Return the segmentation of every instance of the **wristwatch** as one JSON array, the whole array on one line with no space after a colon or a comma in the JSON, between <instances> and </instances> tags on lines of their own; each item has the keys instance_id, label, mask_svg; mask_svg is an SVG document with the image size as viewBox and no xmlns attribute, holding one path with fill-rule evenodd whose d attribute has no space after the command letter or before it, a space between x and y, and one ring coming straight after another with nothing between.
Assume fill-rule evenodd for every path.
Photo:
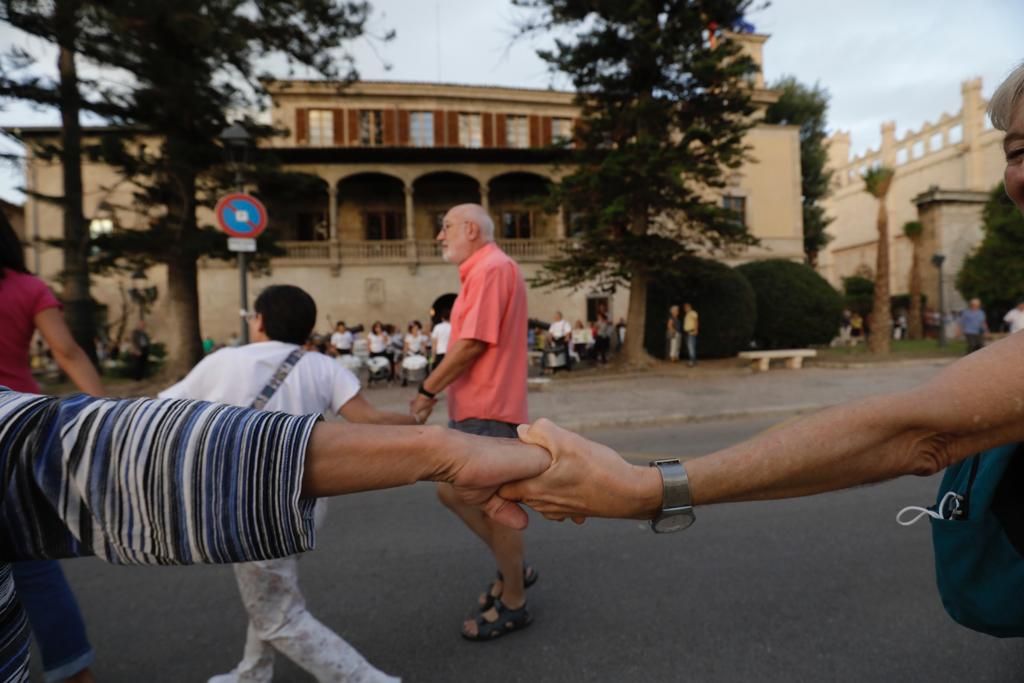
<instances>
[{"instance_id":1,"label":"wristwatch","mask_svg":"<svg viewBox=\"0 0 1024 683\"><path fill-rule=\"evenodd\" d=\"M652 530L656 533L670 533L687 529L695 520L687 475L684 465L677 459L665 459L649 462L650 466L657 467L662 476L663 486L663 499L661 512L650 522Z\"/></svg>"},{"instance_id":2,"label":"wristwatch","mask_svg":"<svg viewBox=\"0 0 1024 683\"><path fill-rule=\"evenodd\" d=\"M436 398L436 393L431 392L425 389L421 383L418 388L418 393L432 400Z\"/></svg>"}]
</instances>

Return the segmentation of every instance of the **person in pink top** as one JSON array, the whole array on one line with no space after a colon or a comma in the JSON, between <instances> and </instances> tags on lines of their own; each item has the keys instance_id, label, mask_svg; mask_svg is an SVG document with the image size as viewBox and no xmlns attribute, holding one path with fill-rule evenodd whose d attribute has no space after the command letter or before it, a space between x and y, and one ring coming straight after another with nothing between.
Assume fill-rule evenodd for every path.
<instances>
[{"instance_id":1,"label":"person in pink top","mask_svg":"<svg viewBox=\"0 0 1024 683\"><path fill-rule=\"evenodd\" d=\"M77 345L63 319L60 303L43 281L29 273L25 265L23 247L5 215L0 211L0 351L0 386L25 393L37 393L41 390L31 373L29 356L32 337L38 328L58 364L81 391L94 395L102 395L103 388L99 375L84 351ZM46 681L68 680L83 683L94 680L90 668L94 655L78 605L58 562L54 560L37 560L13 563L13 573L17 592L26 613L40 649Z\"/></svg>"},{"instance_id":2,"label":"person in pink top","mask_svg":"<svg viewBox=\"0 0 1024 683\"><path fill-rule=\"evenodd\" d=\"M447 213L437 239L442 244L444 260L458 264L461 288L451 313L451 338L444 360L423 382L411 406L412 412L421 422L426 420L436 402L436 394L447 389L450 428L468 433L494 437L517 438L517 425L527 422L527 307L525 282L517 264L494 243L494 223L482 207L473 203L456 206ZM463 624L462 635L469 640L490 640L528 625L532 621L526 606L525 588L537 579L537 572L524 564L522 532L496 524L479 509L459 501L451 486L439 485L438 494L441 501L461 518L489 547L498 565L498 577L480 598L477 615Z\"/></svg>"}]
</instances>

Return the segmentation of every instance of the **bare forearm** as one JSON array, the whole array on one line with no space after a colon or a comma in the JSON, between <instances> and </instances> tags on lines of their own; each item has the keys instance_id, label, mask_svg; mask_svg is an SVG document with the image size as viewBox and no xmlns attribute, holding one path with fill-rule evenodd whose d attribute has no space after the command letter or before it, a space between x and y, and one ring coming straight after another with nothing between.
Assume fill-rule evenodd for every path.
<instances>
[{"instance_id":1,"label":"bare forearm","mask_svg":"<svg viewBox=\"0 0 1024 683\"><path fill-rule=\"evenodd\" d=\"M928 461L913 457L915 431L907 428L898 407L904 396L885 396L827 409L819 413L768 431L752 439L710 455L690 461L686 464L695 504L785 498L824 492L931 470Z\"/></svg>"},{"instance_id":2,"label":"bare forearm","mask_svg":"<svg viewBox=\"0 0 1024 683\"><path fill-rule=\"evenodd\" d=\"M460 339L453 344L446 354L442 362L423 383L424 388L432 393L439 393L467 370L487 348L487 343L474 340Z\"/></svg>"},{"instance_id":3,"label":"bare forearm","mask_svg":"<svg viewBox=\"0 0 1024 683\"><path fill-rule=\"evenodd\" d=\"M968 412L956 418L922 414L921 397L927 388L904 394L884 396L833 408L765 433L749 441L687 463L696 504L797 497L884 481L906 475L929 475L984 449L1024 438L1024 421L974 421Z\"/></svg>"},{"instance_id":4,"label":"bare forearm","mask_svg":"<svg viewBox=\"0 0 1024 683\"><path fill-rule=\"evenodd\" d=\"M450 461L451 451L454 446L448 431L437 427L395 427L384 431L375 426L337 423L320 423L315 427L307 451L302 494L306 497L321 497L407 485L418 481L438 479Z\"/></svg>"},{"instance_id":5,"label":"bare forearm","mask_svg":"<svg viewBox=\"0 0 1024 683\"><path fill-rule=\"evenodd\" d=\"M55 353L55 359L58 364L80 390L94 396L102 396L104 392L102 381L95 367L82 349L75 344L64 353Z\"/></svg>"}]
</instances>

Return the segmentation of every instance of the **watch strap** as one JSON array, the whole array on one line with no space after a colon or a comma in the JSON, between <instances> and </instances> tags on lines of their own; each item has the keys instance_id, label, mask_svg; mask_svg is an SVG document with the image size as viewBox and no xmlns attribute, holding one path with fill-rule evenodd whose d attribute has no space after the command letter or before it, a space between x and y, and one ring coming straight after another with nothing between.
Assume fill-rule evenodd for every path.
<instances>
[{"instance_id":1,"label":"watch strap","mask_svg":"<svg viewBox=\"0 0 1024 683\"><path fill-rule=\"evenodd\" d=\"M682 463L677 459L653 460L650 465L658 468L661 474L663 483L663 494L662 511L691 507L692 503L687 473Z\"/></svg>"},{"instance_id":2,"label":"watch strap","mask_svg":"<svg viewBox=\"0 0 1024 683\"><path fill-rule=\"evenodd\" d=\"M436 394L429 391L424 388L421 383L418 388L418 393L430 399L436 399Z\"/></svg>"}]
</instances>

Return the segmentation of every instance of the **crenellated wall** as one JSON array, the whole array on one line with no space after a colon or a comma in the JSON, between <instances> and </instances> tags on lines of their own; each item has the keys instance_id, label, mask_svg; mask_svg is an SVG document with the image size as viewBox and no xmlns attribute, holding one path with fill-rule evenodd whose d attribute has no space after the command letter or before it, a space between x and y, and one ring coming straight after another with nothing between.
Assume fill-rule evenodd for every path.
<instances>
[{"instance_id":1,"label":"crenellated wall","mask_svg":"<svg viewBox=\"0 0 1024 683\"><path fill-rule=\"evenodd\" d=\"M986 102L982 96L982 80L974 77L961 85L962 107L955 115L943 113L936 122L925 122L918 130L909 130L897 137L895 121L886 121L881 126L881 145L850 157L851 138L848 132L838 131L829 138L829 164L834 173L832 194L824 203L827 214L834 220L827 230L834 238L819 257L819 271L835 285L840 287L842 278L867 269L875 271L877 236L876 222L877 202L865 190L862 176L870 168L881 165L893 167L896 173L887 200L890 235L891 275L890 287L893 294L907 293L912 251L911 243L902 235L902 227L906 222L920 219L914 199L934 189L955 192L987 192L1000 182L1004 165L1001 132L993 129L985 113ZM958 224L965 234L957 236L955 247L938 242L936 249L953 249L958 257L947 261L946 277L952 280L980 234L980 205L967 210L977 217L969 226L960 215ZM953 288L949 287L946 292L951 306L960 307L963 303ZM948 231L938 230L939 237L952 234Z\"/></svg>"}]
</instances>

